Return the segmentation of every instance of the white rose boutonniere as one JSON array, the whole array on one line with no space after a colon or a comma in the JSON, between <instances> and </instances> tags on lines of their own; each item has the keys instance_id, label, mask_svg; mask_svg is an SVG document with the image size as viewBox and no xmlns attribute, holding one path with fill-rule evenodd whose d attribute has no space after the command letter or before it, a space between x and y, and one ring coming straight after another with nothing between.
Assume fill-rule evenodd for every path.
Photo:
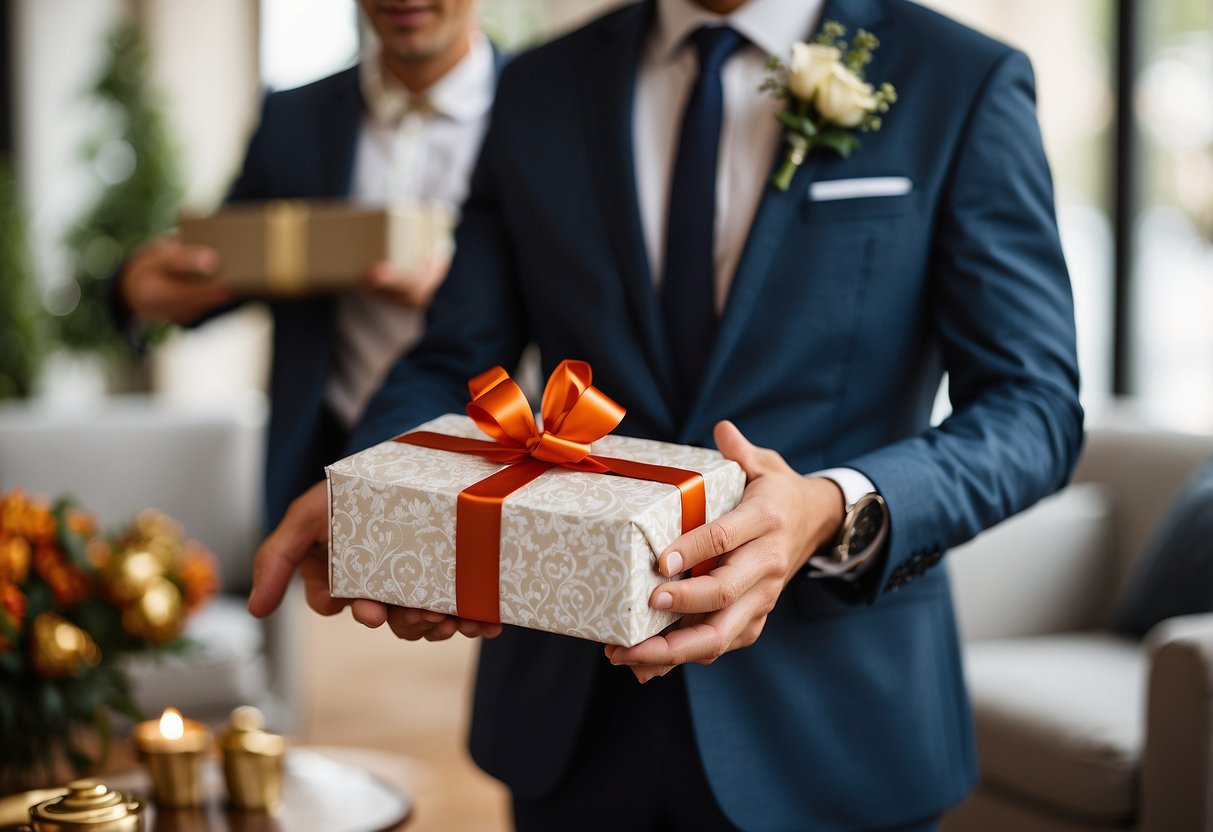
<instances>
[{"instance_id":1,"label":"white rose boutonniere","mask_svg":"<svg viewBox=\"0 0 1213 832\"><path fill-rule=\"evenodd\" d=\"M845 40L846 28L835 21L826 21L813 43L797 43L792 46L789 64L785 66L780 58L772 56L766 65L770 74L760 89L785 102L785 108L775 115L785 129L787 148L783 164L771 183L780 190L786 190L796 169L810 150L818 146L831 148L845 158L861 144L853 131L878 131L882 125L882 116L898 98L893 85L886 82L875 88L865 80L864 71L879 43L875 35L860 29L850 44Z\"/></svg>"}]
</instances>

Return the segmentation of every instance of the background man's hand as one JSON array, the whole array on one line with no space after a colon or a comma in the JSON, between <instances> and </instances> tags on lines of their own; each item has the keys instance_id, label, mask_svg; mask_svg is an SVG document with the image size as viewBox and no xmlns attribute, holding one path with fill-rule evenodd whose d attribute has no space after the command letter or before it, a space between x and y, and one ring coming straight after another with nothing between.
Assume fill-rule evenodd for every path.
<instances>
[{"instance_id":1,"label":"background man's hand","mask_svg":"<svg viewBox=\"0 0 1213 832\"><path fill-rule=\"evenodd\" d=\"M192 324L214 309L230 301L234 297L231 290L211 279L218 267L218 254L214 249L204 246L186 246L170 236L149 243L134 253L127 262L119 279L119 291L128 308L140 318L156 321L168 321L183 325Z\"/></svg>"},{"instance_id":2,"label":"background man's hand","mask_svg":"<svg viewBox=\"0 0 1213 832\"><path fill-rule=\"evenodd\" d=\"M329 592L327 549L329 525L326 483L320 481L293 501L282 521L258 549L254 562L253 585L248 602L249 612L258 617L268 616L278 607L295 572L302 576L308 605L321 615L334 615L349 606L355 619L366 626L376 628L386 622L398 637L409 640L444 640L456 635L494 637L500 633L502 625L477 622L428 611L392 606L366 599L350 600L333 598Z\"/></svg>"},{"instance_id":3,"label":"background man's hand","mask_svg":"<svg viewBox=\"0 0 1213 832\"><path fill-rule=\"evenodd\" d=\"M733 511L676 539L658 557L658 570L670 578L712 557L723 556L710 574L661 584L649 598L650 607L685 613L685 617L666 631L630 648L607 644L605 652L613 664L630 666L641 683L690 661L707 665L726 652L752 644L758 638L783 589L816 549L831 539L842 522L844 509L841 490L829 479L804 477L792 469L777 452L752 445L731 422L718 422L713 435L721 454L740 463L749 480L741 502Z\"/></svg>"},{"instance_id":4,"label":"background man's hand","mask_svg":"<svg viewBox=\"0 0 1213 832\"><path fill-rule=\"evenodd\" d=\"M408 272L394 271L388 262L382 260L372 265L363 284L364 290L384 301L408 308L423 309L428 306L433 295L445 278L450 261L448 257L432 256L416 269Z\"/></svg>"}]
</instances>

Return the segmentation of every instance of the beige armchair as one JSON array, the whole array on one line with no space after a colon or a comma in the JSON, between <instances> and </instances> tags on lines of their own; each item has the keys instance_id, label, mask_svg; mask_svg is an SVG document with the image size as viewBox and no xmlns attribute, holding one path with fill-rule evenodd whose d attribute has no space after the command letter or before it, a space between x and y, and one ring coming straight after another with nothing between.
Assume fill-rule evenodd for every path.
<instances>
[{"instance_id":1,"label":"beige armchair","mask_svg":"<svg viewBox=\"0 0 1213 832\"><path fill-rule=\"evenodd\" d=\"M952 552L948 560L965 648L966 668L974 709L981 780L975 792L943 820L944 832L1077 832L1213 830L1213 614L1182 616L1159 623L1141 642L1103 630L1154 528L1190 472L1213 454L1213 438L1144 429L1092 430L1073 486Z\"/></svg>"}]
</instances>

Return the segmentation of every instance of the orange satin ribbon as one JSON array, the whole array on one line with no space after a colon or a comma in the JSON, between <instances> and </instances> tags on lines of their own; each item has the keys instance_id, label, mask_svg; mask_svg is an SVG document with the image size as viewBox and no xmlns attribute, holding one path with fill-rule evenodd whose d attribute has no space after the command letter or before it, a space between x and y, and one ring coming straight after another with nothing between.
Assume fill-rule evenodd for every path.
<instances>
[{"instance_id":1,"label":"orange satin ribbon","mask_svg":"<svg viewBox=\"0 0 1213 832\"><path fill-rule=\"evenodd\" d=\"M502 502L510 495L555 466L666 483L680 488L683 534L706 521L706 500L703 476L693 471L590 454L590 444L611 432L622 420L626 410L591 384L592 372L587 362L565 360L552 372L544 392L541 411L544 430L538 430L531 408L520 388L500 366L492 368L468 382L472 398L466 412L493 441L455 437L422 430L396 437L393 441L444 451L475 454L510 466L466 488L458 494L456 522L456 606L459 617L491 623L500 622L499 571ZM705 574L714 565L709 561L694 568L693 574Z\"/></svg>"}]
</instances>

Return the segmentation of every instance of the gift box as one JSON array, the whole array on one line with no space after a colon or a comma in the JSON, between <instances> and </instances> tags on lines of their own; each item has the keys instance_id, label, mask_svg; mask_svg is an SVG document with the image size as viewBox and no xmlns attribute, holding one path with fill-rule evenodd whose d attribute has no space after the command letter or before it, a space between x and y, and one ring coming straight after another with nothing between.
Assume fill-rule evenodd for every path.
<instances>
[{"instance_id":1,"label":"gift box","mask_svg":"<svg viewBox=\"0 0 1213 832\"><path fill-rule=\"evenodd\" d=\"M450 257L455 210L444 204L419 201L397 202L386 208L330 201L280 200L261 203L237 204L207 216L182 216L179 221L179 236L183 243L210 246L218 251L220 261L217 279L238 291L253 294L285 296L346 289L360 285L372 264L385 259L401 272L415 269L432 257Z\"/></svg>"},{"instance_id":2,"label":"gift box","mask_svg":"<svg viewBox=\"0 0 1213 832\"><path fill-rule=\"evenodd\" d=\"M458 451L423 445L494 445L471 418L448 414L422 426L416 432L370 448L327 467L330 519L330 592L338 598L364 598L483 620L491 620L613 644L633 645L669 626L679 615L650 609L647 599L664 578L655 569L656 556L683 531L689 478L702 484L699 522L709 521L737 506L746 483L741 467L712 450L610 435L593 442L583 466L596 459L634 475L580 470L543 461L544 450L523 450L520 462L493 461L474 449ZM525 480L542 471L498 501L499 530L492 528L492 517L465 516L459 504L461 492L471 491L480 502L493 495L495 480ZM649 475L684 481L679 486L640 477Z\"/></svg>"}]
</instances>

